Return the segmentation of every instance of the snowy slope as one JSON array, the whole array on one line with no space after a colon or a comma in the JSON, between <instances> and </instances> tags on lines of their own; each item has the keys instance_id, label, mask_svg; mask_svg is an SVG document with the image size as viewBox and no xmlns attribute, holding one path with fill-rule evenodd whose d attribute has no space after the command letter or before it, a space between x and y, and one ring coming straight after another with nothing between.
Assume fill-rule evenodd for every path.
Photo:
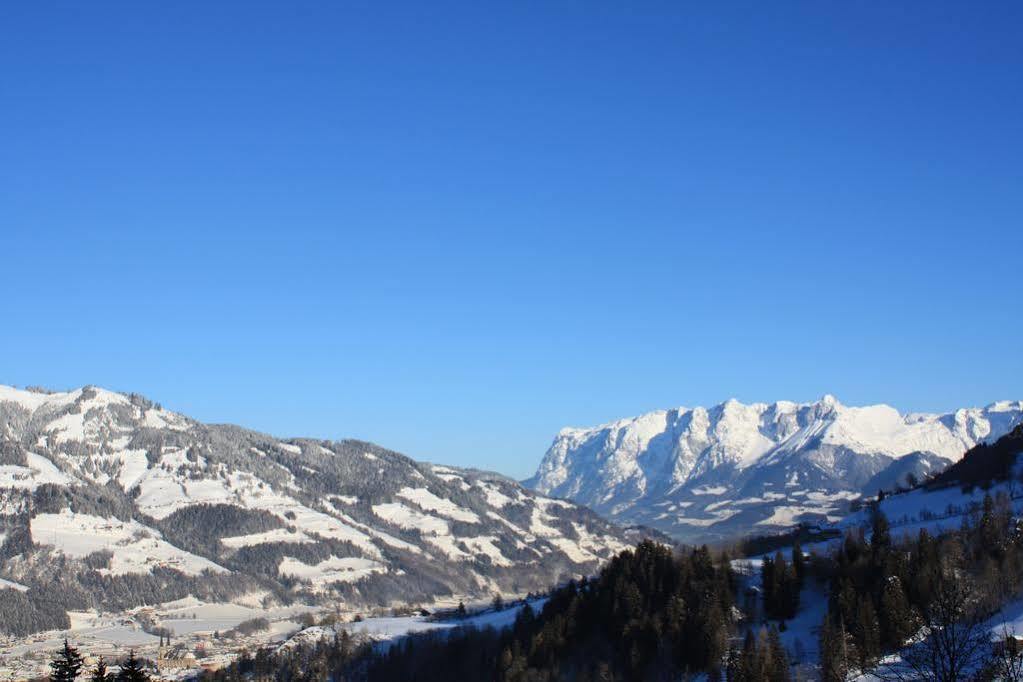
<instances>
[{"instance_id":1,"label":"snowy slope","mask_svg":"<svg viewBox=\"0 0 1023 682\"><path fill-rule=\"evenodd\" d=\"M496 591L515 593L544 588L571 575L586 574L628 543L624 532L575 504L549 499L497 474L428 465L368 443L353 441L284 440L232 426L207 425L164 409L143 398L90 387L57 394L0 387L0 580L0 599L8 585L28 586L30 599L64 595L78 608L114 609L192 596L210 601L242 600L255 593L279 603L294 599L311 603L340 600L353 606L430 600L455 595L490 597Z\"/></svg>"},{"instance_id":2,"label":"snowy slope","mask_svg":"<svg viewBox=\"0 0 1023 682\"><path fill-rule=\"evenodd\" d=\"M681 408L659 411L591 428L565 428L557 435L535 474L526 484L545 494L571 499L623 522L647 524L686 540L715 539L755 530L768 530L803 520L838 519L847 501L863 492L892 487L910 473L919 477L948 465L976 443L996 439L1022 420L1023 402L997 402L983 408L966 408L947 414L901 414L890 406L849 407L830 395L812 403L783 402L744 404L731 400L711 408Z\"/></svg>"}]
</instances>

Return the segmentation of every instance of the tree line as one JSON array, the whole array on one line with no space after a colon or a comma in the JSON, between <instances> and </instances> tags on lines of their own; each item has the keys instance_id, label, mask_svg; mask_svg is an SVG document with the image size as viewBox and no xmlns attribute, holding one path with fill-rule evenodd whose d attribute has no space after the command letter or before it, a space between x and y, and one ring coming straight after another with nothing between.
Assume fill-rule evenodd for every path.
<instances>
[{"instance_id":1,"label":"tree line","mask_svg":"<svg viewBox=\"0 0 1023 682\"><path fill-rule=\"evenodd\" d=\"M91 669L86 670L83 655L65 639L63 648L57 652L49 665L51 672L49 678L52 682L73 682L83 678L91 682L148 682L153 679L146 668L152 667L151 663L135 656L134 649L120 662L116 673L110 671L105 660L101 656Z\"/></svg>"},{"instance_id":2,"label":"tree line","mask_svg":"<svg viewBox=\"0 0 1023 682\"><path fill-rule=\"evenodd\" d=\"M986 495L980 510L965 519L961 530L934 537L925 529L898 542L893 539L888 521L877 504L872 505L869 541L862 531L848 533L833 557L813 559L810 572L829 585L829 604L820 637L822 679L828 682L844 680L854 671L875 668L885 654L901 651L899 662L882 664L875 674L883 678L950 680L967 679L994 666L989 634L982 625L1008 600L1023 595L1023 531L1015 520L1007 494Z\"/></svg>"},{"instance_id":3,"label":"tree line","mask_svg":"<svg viewBox=\"0 0 1023 682\"><path fill-rule=\"evenodd\" d=\"M232 680L264 676L283 681L300 679L448 681L452 679L511 681L546 680L673 680L687 674L709 673L714 680L724 679L730 640L735 631L733 608L736 583L727 556L715 555L706 547L678 553L663 545L648 540L617 555L597 574L552 590L542 608L522 607L511 626L500 630L469 625L450 631L418 634L401 639L384 652L352 639L343 629L330 639L277 651L262 650L240 658L228 668L205 675L208 680Z\"/></svg>"}]
</instances>

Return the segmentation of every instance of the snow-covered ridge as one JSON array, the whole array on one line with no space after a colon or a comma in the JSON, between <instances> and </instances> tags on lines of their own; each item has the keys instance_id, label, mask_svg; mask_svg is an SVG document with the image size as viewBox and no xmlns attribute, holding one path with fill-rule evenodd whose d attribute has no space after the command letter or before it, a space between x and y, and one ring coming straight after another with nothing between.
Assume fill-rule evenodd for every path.
<instances>
[{"instance_id":1,"label":"snow-covered ridge","mask_svg":"<svg viewBox=\"0 0 1023 682\"><path fill-rule=\"evenodd\" d=\"M566 575L589 573L629 542L625 532L575 504L547 498L497 474L422 463L370 443L274 437L229 425L209 425L167 410L140 396L91 387L51 393L0 387L0 590L32 587L31 595L44 594L53 580L52 565L63 565L61 580L105 607L107 589L126 600L143 593L121 584L145 584L155 575L178 591L200 589L209 579L219 595L239 600L269 581L301 603L341 600L352 605L415 601L428 604L437 595L481 596L539 589Z\"/></svg>"},{"instance_id":2,"label":"snow-covered ridge","mask_svg":"<svg viewBox=\"0 0 1023 682\"><path fill-rule=\"evenodd\" d=\"M1001 436L1022 420L1023 401L999 401L982 408L962 408L946 414L903 414L888 405L849 407L830 394L810 403L785 402L744 404L732 399L716 406L660 410L590 428L565 428L559 432L528 485L546 494L569 498L623 521L646 523L687 539L710 534L711 527L720 535L734 534L769 519L797 520L815 513L822 519L840 511L828 496L877 484L887 485L908 474L921 475L959 459L969 447ZM776 505L799 513L774 515ZM755 514L747 500L764 500ZM805 504L807 495L818 497L817 503ZM712 496L698 494L710 490L717 492Z\"/></svg>"}]
</instances>

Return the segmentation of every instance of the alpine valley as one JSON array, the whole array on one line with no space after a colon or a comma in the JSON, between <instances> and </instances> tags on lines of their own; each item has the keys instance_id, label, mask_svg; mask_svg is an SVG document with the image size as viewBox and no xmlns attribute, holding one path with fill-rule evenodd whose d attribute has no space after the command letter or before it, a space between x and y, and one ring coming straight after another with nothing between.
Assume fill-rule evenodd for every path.
<instances>
[{"instance_id":1,"label":"alpine valley","mask_svg":"<svg viewBox=\"0 0 1023 682\"><path fill-rule=\"evenodd\" d=\"M494 593L521 594L595 571L602 562L630 543L627 533L576 504L543 496L497 474L426 464L366 442L280 439L234 426L205 424L169 411L144 398L90 387L63 393L0 387L0 612L0 636L66 629L103 613L138 615L140 607L177 601L188 617L202 617L203 605L226 604L257 615L342 604L352 612L377 607L491 598Z\"/></svg>"},{"instance_id":2,"label":"alpine valley","mask_svg":"<svg viewBox=\"0 0 1023 682\"><path fill-rule=\"evenodd\" d=\"M838 520L848 509L850 501L885 490L892 490L941 471L977 444L996 440L1022 421L1023 402L997 402L982 408L967 408L944 414L901 414L890 406L848 407L829 395L813 403L782 402L745 404L731 400L711 408L681 408L657 411L591 428L564 428L555 438L534 476L524 484L546 494L571 499L621 523L648 525L686 542L703 542L771 532L802 522L814 524Z\"/></svg>"}]
</instances>

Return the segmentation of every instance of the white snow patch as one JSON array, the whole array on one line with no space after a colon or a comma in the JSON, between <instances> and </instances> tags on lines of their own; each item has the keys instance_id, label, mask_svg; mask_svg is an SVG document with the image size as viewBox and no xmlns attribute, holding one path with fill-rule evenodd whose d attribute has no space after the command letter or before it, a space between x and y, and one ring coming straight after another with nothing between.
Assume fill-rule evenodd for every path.
<instances>
[{"instance_id":1,"label":"white snow patch","mask_svg":"<svg viewBox=\"0 0 1023 682\"><path fill-rule=\"evenodd\" d=\"M317 586L321 586L336 582L355 582L372 574L386 571L386 567L382 564L372 560L359 557L350 557L340 558L332 556L314 565L305 564L297 559L285 556L281 561L278 568L279 574L293 576L302 580L308 580Z\"/></svg>"},{"instance_id":2,"label":"white snow patch","mask_svg":"<svg viewBox=\"0 0 1023 682\"><path fill-rule=\"evenodd\" d=\"M62 553L75 558L83 558L97 551L110 550L112 554L109 568L102 571L113 575L150 572L155 567L172 568L191 575L197 575L206 570L226 574L226 569L206 559L184 551L164 541L160 532L134 521L127 522L65 511L57 514L41 514L31 519L30 530L34 541L40 544L53 546Z\"/></svg>"},{"instance_id":3,"label":"white snow patch","mask_svg":"<svg viewBox=\"0 0 1023 682\"><path fill-rule=\"evenodd\" d=\"M453 520L469 523L479 523L481 519L473 512L460 507L447 499L441 498L424 488L413 488L405 487L400 490L397 495L416 504L423 509L437 513Z\"/></svg>"},{"instance_id":4,"label":"white snow patch","mask_svg":"<svg viewBox=\"0 0 1023 682\"><path fill-rule=\"evenodd\" d=\"M495 485L481 481L476 484L483 492L488 505L495 508L502 508L516 501L504 494Z\"/></svg>"},{"instance_id":5,"label":"white snow patch","mask_svg":"<svg viewBox=\"0 0 1023 682\"><path fill-rule=\"evenodd\" d=\"M48 483L66 486L74 484L74 480L62 472L49 460L39 455L30 452L26 454L26 466L10 465L0 465L0 488L15 488L33 490L40 485Z\"/></svg>"},{"instance_id":6,"label":"white snow patch","mask_svg":"<svg viewBox=\"0 0 1023 682\"><path fill-rule=\"evenodd\" d=\"M395 502L373 505L372 509L375 515L402 528L417 529L424 535L435 534L446 535L450 533L448 522L437 517L431 516L400 503Z\"/></svg>"},{"instance_id":7,"label":"white snow patch","mask_svg":"<svg viewBox=\"0 0 1023 682\"><path fill-rule=\"evenodd\" d=\"M308 543L313 541L303 533L283 528L240 536L224 537L220 541L225 547L238 548L271 543Z\"/></svg>"},{"instance_id":8,"label":"white snow patch","mask_svg":"<svg viewBox=\"0 0 1023 682\"><path fill-rule=\"evenodd\" d=\"M696 495L721 495L727 492L728 488L724 486L702 486L692 489L691 492Z\"/></svg>"}]
</instances>

